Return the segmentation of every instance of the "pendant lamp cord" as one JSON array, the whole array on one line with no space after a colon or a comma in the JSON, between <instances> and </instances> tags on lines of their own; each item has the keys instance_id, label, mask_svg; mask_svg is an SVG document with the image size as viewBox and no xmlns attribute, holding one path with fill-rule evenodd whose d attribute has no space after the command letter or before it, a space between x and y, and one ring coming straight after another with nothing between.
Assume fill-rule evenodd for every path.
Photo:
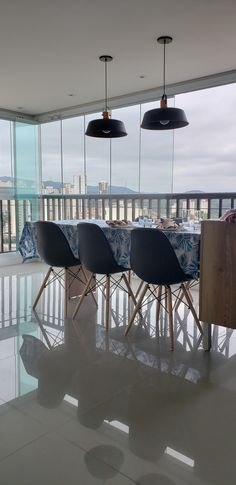
<instances>
[{"instance_id":1,"label":"pendant lamp cord","mask_svg":"<svg viewBox=\"0 0 236 485\"><path fill-rule=\"evenodd\" d=\"M166 99L166 95L165 88L166 88L165 83L165 51L166 43L166 39L164 39L164 55L163 70L163 99Z\"/></svg>"},{"instance_id":2,"label":"pendant lamp cord","mask_svg":"<svg viewBox=\"0 0 236 485\"><path fill-rule=\"evenodd\" d=\"M105 111L108 111L107 101L108 97L107 88L107 59L105 59Z\"/></svg>"}]
</instances>

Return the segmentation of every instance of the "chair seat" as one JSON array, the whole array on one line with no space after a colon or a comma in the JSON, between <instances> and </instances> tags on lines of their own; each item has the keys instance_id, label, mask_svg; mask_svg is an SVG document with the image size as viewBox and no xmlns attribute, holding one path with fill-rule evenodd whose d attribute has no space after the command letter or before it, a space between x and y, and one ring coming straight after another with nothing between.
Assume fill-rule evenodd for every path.
<instances>
[{"instance_id":1,"label":"chair seat","mask_svg":"<svg viewBox=\"0 0 236 485\"><path fill-rule=\"evenodd\" d=\"M176 277L173 274L173 278L166 278L164 282L163 283L163 278L158 278L158 276L153 275L153 278L148 279L148 281L144 279L143 281L150 284L155 285L162 285L168 287L174 285L178 285L184 282L186 282L186 283L194 279L192 276L187 275L183 273L183 274L182 278Z\"/></svg>"}]
</instances>

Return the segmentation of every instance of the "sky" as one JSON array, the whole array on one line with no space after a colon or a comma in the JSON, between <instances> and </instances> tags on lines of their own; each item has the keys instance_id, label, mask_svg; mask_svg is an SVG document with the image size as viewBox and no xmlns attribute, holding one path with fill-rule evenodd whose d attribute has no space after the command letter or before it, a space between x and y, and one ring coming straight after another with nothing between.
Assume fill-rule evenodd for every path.
<instances>
[{"instance_id":1,"label":"sky","mask_svg":"<svg viewBox=\"0 0 236 485\"><path fill-rule=\"evenodd\" d=\"M190 126L172 131L157 131L141 130L141 140L139 136L140 116L140 105L114 110L112 117L124 121L129 136L112 140L110 153L110 141L85 137L85 145L86 161L84 161L84 139L83 134L84 122L82 117L63 121L63 160L60 154L60 122L42 125L43 180L52 180L59 181L61 177L61 164L64 168L63 173L64 182L72 182L74 174L82 173L86 164L88 185L96 185L103 180L110 181L110 166L111 168L111 185L123 185L138 191L139 185L139 160L140 163L141 192L171 192L185 192L191 190L200 190L210 192L223 192L236 191L236 120L235 116L236 100L236 84L229 85L175 96L175 106L184 109ZM10 175L9 149L10 145L9 128L6 122L0 121L0 175ZM143 104L141 108L141 120L145 111L158 106L159 102ZM94 115L86 116L85 127L90 119L101 117L101 112ZM169 106L173 106L173 99L169 99Z\"/></svg>"},{"instance_id":2,"label":"sky","mask_svg":"<svg viewBox=\"0 0 236 485\"><path fill-rule=\"evenodd\" d=\"M176 106L183 108L188 116L189 126L175 131L174 188L175 192L196 189L207 191L236 191L236 119L235 115L236 103L236 84L229 85L176 96Z\"/></svg>"}]
</instances>

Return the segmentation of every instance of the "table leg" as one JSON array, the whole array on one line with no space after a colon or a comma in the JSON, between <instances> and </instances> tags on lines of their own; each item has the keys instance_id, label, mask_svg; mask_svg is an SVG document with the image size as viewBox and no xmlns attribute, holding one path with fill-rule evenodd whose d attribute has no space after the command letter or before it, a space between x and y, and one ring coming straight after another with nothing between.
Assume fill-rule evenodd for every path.
<instances>
[{"instance_id":1,"label":"table leg","mask_svg":"<svg viewBox=\"0 0 236 485\"><path fill-rule=\"evenodd\" d=\"M211 347L211 329L212 325L208 323L204 322L202 322L203 330L203 349L206 351L210 351Z\"/></svg>"}]
</instances>

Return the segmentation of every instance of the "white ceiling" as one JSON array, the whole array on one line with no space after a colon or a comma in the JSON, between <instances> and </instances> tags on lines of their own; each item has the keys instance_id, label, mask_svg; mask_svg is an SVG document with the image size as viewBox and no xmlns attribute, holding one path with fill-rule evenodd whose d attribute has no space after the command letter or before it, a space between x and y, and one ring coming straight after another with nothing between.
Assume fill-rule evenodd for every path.
<instances>
[{"instance_id":1,"label":"white ceiling","mask_svg":"<svg viewBox=\"0 0 236 485\"><path fill-rule=\"evenodd\" d=\"M165 34L173 35L174 41L167 48L166 70L167 84L171 84L236 69L235 51L236 41L236 0L45 0L1 0L0 5L0 107L8 110L19 111L33 115L98 101L104 98L104 64L98 61L98 57L103 54L113 55L114 61L108 65L109 85L109 98L159 87L162 83L163 47L156 43L156 37Z\"/></svg>"}]
</instances>

